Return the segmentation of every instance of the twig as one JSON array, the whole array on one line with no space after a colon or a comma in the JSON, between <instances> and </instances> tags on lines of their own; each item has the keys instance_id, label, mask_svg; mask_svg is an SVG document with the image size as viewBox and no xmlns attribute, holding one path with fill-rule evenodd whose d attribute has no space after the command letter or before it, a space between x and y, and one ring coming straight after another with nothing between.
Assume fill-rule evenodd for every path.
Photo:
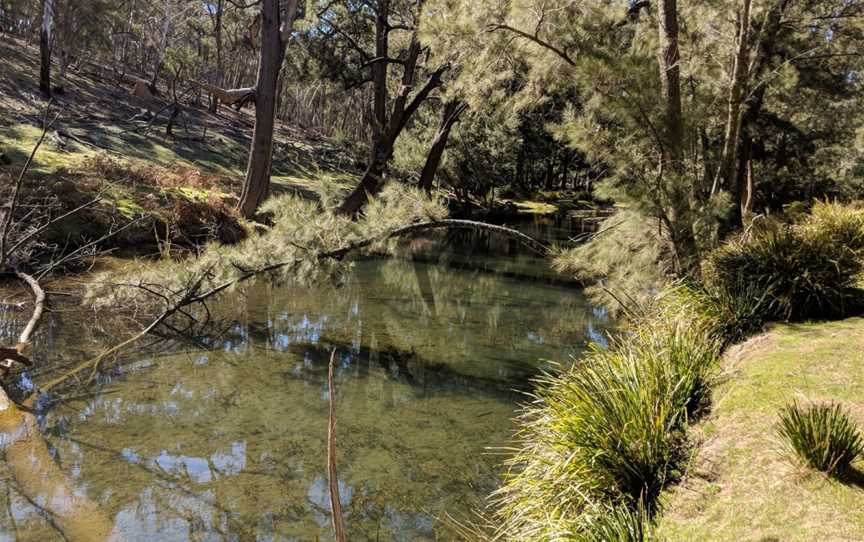
<instances>
[{"instance_id":1,"label":"twig","mask_svg":"<svg viewBox=\"0 0 864 542\"><path fill-rule=\"evenodd\" d=\"M336 429L335 406L335 391L333 379L334 364L336 349L334 348L331 353L328 369L328 391L329 407L327 452L328 464L328 476L333 528L337 542L347 542L347 538L342 514L340 494L338 484L338 478L336 458Z\"/></svg>"},{"instance_id":2,"label":"twig","mask_svg":"<svg viewBox=\"0 0 864 542\"><path fill-rule=\"evenodd\" d=\"M9 250L9 254L12 254L25 243L37 235L41 233L54 224L78 212L99 202L105 192L101 191L95 198L69 211L50 220L41 226L19 239L13 247Z\"/></svg>"},{"instance_id":3,"label":"twig","mask_svg":"<svg viewBox=\"0 0 864 542\"><path fill-rule=\"evenodd\" d=\"M42 131L38 140L31 152L17 179L7 214L4 218L2 233L0 236L0 264L5 264L7 256L6 246L8 235L24 177L31 166L34 157L44 140L48 131L58 119L61 112L58 112L52 120L48 122L49 114L53 98L49 102L44 115Z\"/></svg>"},{"instance_id":4,"label":"twig","mask_svg":"<svg viewBox=\"0 0 864 542\"><path fill-rule=\"evenodd\" d=\"M19 344L25 345L30 342L30 338L40 320L44 310L45 294L43 290L36 279L30 275L20 271L16 271L16 275L22 280L27 283L33 292L34 296L34 309L30 319L27 325L22 332L18 339Z\"/></svg>"}]
</instances>

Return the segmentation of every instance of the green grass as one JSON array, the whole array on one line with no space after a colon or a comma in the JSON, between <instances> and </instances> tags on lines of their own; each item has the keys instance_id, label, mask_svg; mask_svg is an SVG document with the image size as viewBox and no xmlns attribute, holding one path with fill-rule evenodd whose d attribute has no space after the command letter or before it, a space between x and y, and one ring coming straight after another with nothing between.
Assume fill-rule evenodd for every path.
<instances>
[{"instance_id":1,"label":"green grass","mask_svg":"<svg viewBox=\"0 0 864 542\"><path fill-rule=\"evenodd\" d=\"M790 451L807 466L830 475L845 475L849 470L851 465L864 451L861 434L842 406L838 404L813 404L802 406L796 400L780 410L779 436L790 446Z\"/></svg>"},{"instance_id":2,"label":"green grass","mask_svg":"<svg viewBox=\"0 0 864 542\"><path fill-rule=\"evenodd\" d=\"M662 489L679 477L687 451L686 429L693 415L700 411L718 360L721 342L717 340L709 320L699 317L690 297L668 295L639 317L629 332L613 340L608 350L597 348L560 375L547 376L539 385L536 402L527 407L521 419L520 447L510 461L504 484L496 495L497 512L507 540L568 540L576 532L591 539L603 539L604 528L629 530L634 524L622 517L608 524L598 520L596 511L624 508L652 514Z\"/></svg>"},{"instance_id":3,"label":"green grass","mask_svg":"<svg viewBox=\"0 0 864 542\"><path fill-rule=\"evenodd\" d=\"M673 541L812 541L864 540L864 491L859 470L853 471L844 483L790 464L783 444L777 435L778 411L792 399L816 402L837 402L849 410L856 423L864 423L864 319L855 318L838 322L775 325L767 335L758 337L730 351L725 362L728 379L713 392L714 404L711 416L699 424L698 432L704 440L683 483L663 499L665 511L660 521L660 534Z\"/></svg>"}]
</instances>

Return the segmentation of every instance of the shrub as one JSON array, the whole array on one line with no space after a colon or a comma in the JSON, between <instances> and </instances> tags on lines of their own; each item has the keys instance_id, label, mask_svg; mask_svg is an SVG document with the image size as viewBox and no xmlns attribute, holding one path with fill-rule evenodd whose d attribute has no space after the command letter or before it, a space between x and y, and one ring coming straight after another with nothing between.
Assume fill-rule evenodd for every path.
<instances>
[{"instance_id":1,"label":"shrub","mask_svg":"<svg viewBox=\"0 0 864 542\"><path fill-rule=\"evenodd\" d=\"M779 434L791 449L807 466L830 475L842 474L848 469L852 462L864 452L864 445L861 435L842 407L836 404L811 405L807 407L800 406L796 401L783 408L780 412Z\"/></svg>"},{"instance_id":2,"label":"shrub","mask_svg":"<svg viewBox=\"0 0 864 542\"><path fill-rule=\"evenodd\" d=\"M653 512L660 489L677 477L683 458L686 423L704 401L721 346L705 326L689 312L673 312L663 303L635 319L632 333L611 341L609 349L594 348L580 363L559 375L547 376L539 384L536 403L526 408L521 420L521 446L512 459L502 487L495 495L508 540L559 540L563 533L583 532L596 519L590 511L614 503L636 508L641 502L649 513Z\"/></svg>"},{"instance_id":3,"label":"shrub","mask_svg":"<svg viewBox=\"0 0 864 542\"><path fill-rule=\"evenodd\" d=\"M856 208L839 204L817 203L809 214L795 224L769 224L744 234L720 247L708 257L705 274L706 287L734 310L745 306L748 319L757 318L763 321L841 315L861 296L856 287L864 267L864 212Z\"/></svg>"}]
</instances>

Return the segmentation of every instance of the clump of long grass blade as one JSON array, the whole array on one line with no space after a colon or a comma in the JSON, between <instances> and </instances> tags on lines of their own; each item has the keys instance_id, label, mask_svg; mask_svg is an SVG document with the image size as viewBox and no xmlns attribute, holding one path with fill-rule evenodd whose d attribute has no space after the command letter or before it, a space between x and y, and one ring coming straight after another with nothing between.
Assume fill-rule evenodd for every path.
<instances>
[{"instance_id":1,"label":"clump of long grass blade","mask_svg":"<svg viewBox=\"0 0 864 542\"><path fill-rule=\"evenodd\" d=\"M661 488L678 477L684 459L686 423L705 404L722 345L701 323L685 314L677 314L662 305L638 315L631 333L612 340L608 349L595 348L578 364L558 375L547 375L539 382L535 402L525 409L520 420L519 448L510 461L504 484L493 497L510 540L568 540L566 533L582 532L593 511L610 502L642 507L653 514Z\"/></svg>"},{"instance_id":2,"label":"clump of long grass blade","mask_svg":"<svg viewBox=\"0 0 864 542\"><path fill-rule=\"evenodd\" d=\"M864 443L860 432L850 419L848 413L838 404L815 404L803 406L796 401L785 406L780 412L779 435L795 455L809 467L830 475L840 475L846 472L854 461L864 453Z\"/></svg>"},{"instance_id":3,"label":"clump of long grass blade","mask_svg":"<svg viewBox=\"0 0 864 542\"><path fill-rule=\"evenodd\" d=\"M842 315L848 311L850 305L860 301L861 295L858 285L864 270L864 211L856 207L833 203L815 203L810 213L793 224L767 223L742 234L714 251L707 259L705 278L708 287L734 310L742 309L749 322L759 318L763 321Z\"/></svg>"},{"instance_id":4,"label":"clump of long grass blade","mask_svg":"<svg viewBox=\"0 0 864 542\"><path fill-rule=\"evenodd\" d=\"M651 518L644 506L640 505L635 507L627 505L614 505L609 508L604 508L588 519L582 531L575 536L574 541L579 542L656 542L660 540L657 534Z\"/></svg>"}]
</instances>

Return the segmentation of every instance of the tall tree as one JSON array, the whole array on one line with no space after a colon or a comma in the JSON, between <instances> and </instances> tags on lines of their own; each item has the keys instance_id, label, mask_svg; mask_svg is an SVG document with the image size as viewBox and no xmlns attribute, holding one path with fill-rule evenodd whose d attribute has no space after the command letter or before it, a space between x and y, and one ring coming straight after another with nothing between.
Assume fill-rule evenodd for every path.
<instances>
[{"instance_id":1,"label":"tall tree","mask_svg":"<svg viewBox=\"0 0 864 542\"><path fill-rule=\"evenodd\" d=\"M281 9L279 0L261 0L260 53L257 77L253 90L255 105L255 123L245 179L243 185L239 206L239 210L244 217L252 217L269 194L272 159L274 126L277 103L277 91L278 81L288 41L290 39L298 7L298 0L286 0L284 9Z\"/></svg>"},{"instance_id":2,"label":"tall tree","mask_svg":"<svg viewBox=\"0 0 864 542\"><path fill-rule=\"evenodd\" d=\"M359 10L350 2L346 2L340 11L333 10L331 2L320 14L321 31L332 34L334 47L344 47L351 52L345 64L354 64L347 69L356 73L359 84L372 83L372 138L369 162L359 183L336 210L339 214L356 215L366 203L369 195L374 195L381 187L384 174L393 155L396 142L419 108L435 89L442 85L442 77L449 68L449 62L444 61L432 68L426 69L425 62L428 57L420 40L421 14L424 2L415 0L397 3L393 0L379 0L363 4ZM401 75L398 79L398 90L392 98L389 93L390 79L389 65L401 66ZM409 32L408 40L399 40L405 44L395 52L391 35L395 31ZM372 11L374 25L362 25L367 9ZM374 50L370 53L363 45L369 35L374 42ZM345 25L337 19L340 15L347 20Z\"/></svg>"},{"instance_id":3,"label":"tall tree","mask_svg":"<svg viewBox=\"0 0 864 542\"><path fill-rule=\"evenodd\" d=\"M46 95L51 95L51 42L53 30L55 11L55 0L41 0L40 60L40 74L39 83L41 92Z\"/></svg>"}]
</instances>

